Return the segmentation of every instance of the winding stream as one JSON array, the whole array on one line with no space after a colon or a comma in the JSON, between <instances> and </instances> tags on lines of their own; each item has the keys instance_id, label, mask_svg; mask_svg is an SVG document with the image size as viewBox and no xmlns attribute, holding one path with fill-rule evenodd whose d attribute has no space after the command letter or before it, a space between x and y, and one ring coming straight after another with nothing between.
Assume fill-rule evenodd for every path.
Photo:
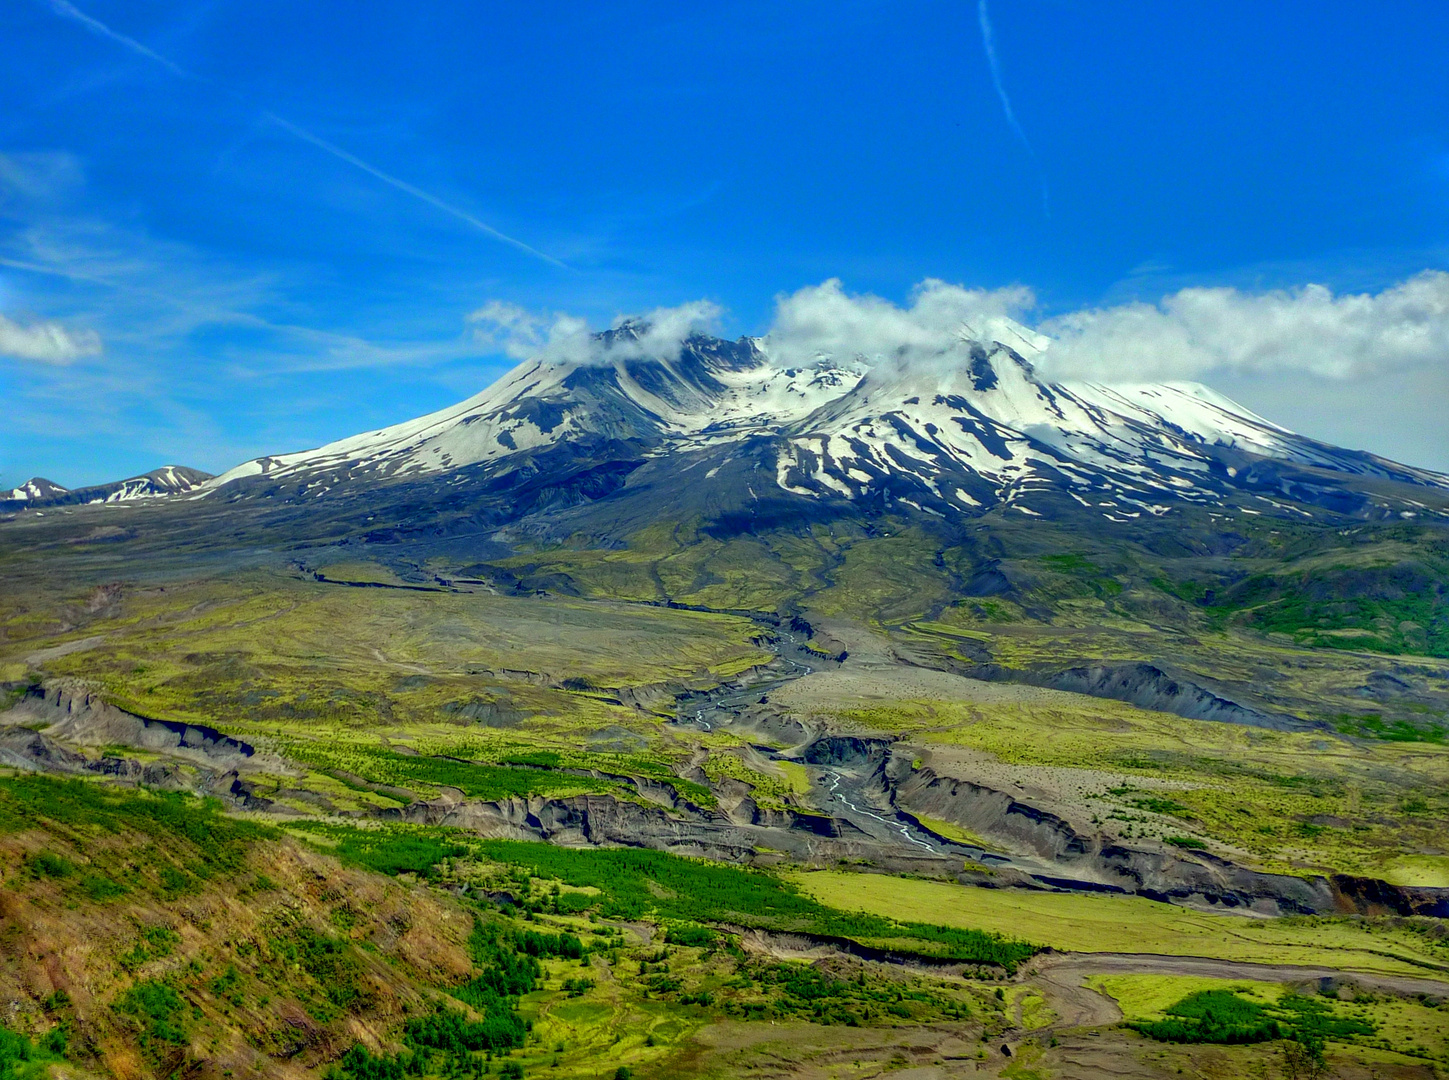
<instances>
[{"instance_id":1,"label":"winding stream","mask_svg":"<svg viewBox=\"0 0 1449 1080\"><path fill-rule=\"evenodd\" d=\"M784 754L757 743L754 748L770 758L797 762L805 766L812 780L814 810L846 821L873 839L905 844L939 855L959 855L979 859L985 854L973 848L943 842L900 814L872 809L865 791L867 777L847 765L808 763L796 756L811 741ZM682 699L676 724L707 731L734 726L750 707L761 705L771 692L794 680L814 672L821 659L807 650L794 632L781 631L766 645L786 667L764 675L744 686L723 687Z\"/></svg>"}]
</instances>

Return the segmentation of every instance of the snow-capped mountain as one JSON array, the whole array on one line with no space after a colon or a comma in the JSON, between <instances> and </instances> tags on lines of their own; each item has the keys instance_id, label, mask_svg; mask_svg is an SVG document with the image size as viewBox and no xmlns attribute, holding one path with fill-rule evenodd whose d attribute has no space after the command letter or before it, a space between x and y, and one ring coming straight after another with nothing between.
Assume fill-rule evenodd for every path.
<instances>
[{"instance_id":1,"label":"snow-capped mountain","mask_svg":"<svg viewBox=\"0 0 1449 1080\"><path fill-rule=\"evenodd\" d=\"M167 465L142 475L83 491L96 493L88 498L86 502L122 502L169 495L182 494L193 490L212 479L212 474L184 466Z\"/></svg>"},{"instance_id":2,"label":"snow-capped mountain","mask_svg":"<svg viewBox=\"0 0 1449 1080\"><path fill-rule=\"evenodd\" d=\"M212 478L212 474L184 466L167 465L144 474L113 482L70 490L38 477L9 492L0 492L0 503L19 503L30 506L50 506L129 502L187 493L196 489Z\"/></svg>"},{"instance_id":3,"label":"snow-capped mountain","mask_svg":"<svg viewBox=\"0 0 1449 1080\"><path fill-rule=\"evenodd\" d=\"M1449 490L1449 478L1301 437L1194 382L1122 386L1044 381L1031 364L1046 340L1006 320L995 320L987 329L938 354L874 358L816 356L803 363L778 357L770 340L689 337L667 356L640 353L640 327L629 324L596 337L589 360L537 358L519 365L484 392L446 410L311 450L254 459L204 484L198 495L230 497L261 489L303 499L356 490L359 484L439 478L459 485L481 480L495 486L545 470L545 455L567 451L571 460L633 459L690 471L690 485L737 482L740 461L750 465L749 493L759 499L758 484L773 484L778 493L818 500L884 499L934 515L976 514L1003 504L1033 515L1034 495L1052 491L1114 521L1163 512L1182 501L1212 506L1229 494L1300 514L1305 504L1344 510L1349 502L1339 481L1356 477ZM1409 496L1394 496L1380 508L1412 516L1429 508ZM1287 477L1274 464L1294 467Z\"/></svg>"},{"instance_id":4,"label":"snow-capped mountain","mask_svg":"<svg viewBox=\"0 0 1449 1080\"><path fill-rule=\"evenodd\" d=\"M69 490L43 477L33 477L18 487L5 491L0 491L0 501L17 501L30 502L65 495Z\"/></svg>"}]
</instances>

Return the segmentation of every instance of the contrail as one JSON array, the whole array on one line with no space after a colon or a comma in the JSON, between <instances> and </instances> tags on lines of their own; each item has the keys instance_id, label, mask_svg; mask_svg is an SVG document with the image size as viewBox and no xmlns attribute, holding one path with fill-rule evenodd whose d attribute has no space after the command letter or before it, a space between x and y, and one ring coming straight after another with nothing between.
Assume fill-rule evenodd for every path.
<instances>
[{"instance_id":1,"label":"contrail","mask_svg":"<svg viewBox=\"0 0 1449 1080\"><path fill-rule=\"evenodd\" d=\"M120 44L129 50L163 66L181 78L192 79L192 74L167 58L157 53L136 40L113 30L105 24L79 10L67 0L49 0L49 5L56 14L80 24L90 31Z\"/></svg>"},{"instance_id":2,"label":"contrail","mask_svg":"<svg viewBox=\"0 0 1449 1080\"><path fill-rule=\"evenodd\" d=\"M351 165L366 172L379 180L471 225L498 240L534 256L562 269L569 269L563 262L523 242L500 231L473 215L449 204L429 193L366 162L347 151L269 111L262 114L264 118L298 138Z\"/></svg>"},{"instance_id":3,"label":"contrail","mask_svg":"<svg viewBox=\"0 0 1449 1080\"><path fill-rule=\"evenodd\" d=\"M978 14L984 47L994 87L1002 105L1007 122L1027 150L1034 155L1031 143L1017 119L1003 82L1000 66L995 48L994 35L986 0L978 0Z\"/></svg>"},{"instance_id":4,"label":"contrail","mask_svg":"<svg viewBox=\"0 0 1449 1080\"><path fill-rule=\"evenodd\" d=\"M297 138L399 190L474 227L497 240L562 269L570 269L563 262L495 228L473 215L406 181L391 175L331 142L272 112L263 110L261 117ZM91 32L118 43L130 51L162 66L178 77L191 81L211 82L186 69L134 39L114 30L99 20L81 11L67 0L46 0L54 13L79 24ZM241 95L223 87L231 97L244 101Z\"/></svg>"},{"instance_id":5,"label":"contrail","mask_svg":"<svg viewBox=\"0 0 1449 1080\"><path fill-rule=\"evenodd\" d=\"M994 35L986 0L978 0L978 15L984 48L993 84L1002 106L1007 123L1040 169L1040 162L1030 141L1015 114L1003 81L1000 65L995 48ZM1042 179L1042 194L1044 210L1048 219L1050 216L1050 203L1048 187L1043 172Z\"/></svg>"}]
</instances>

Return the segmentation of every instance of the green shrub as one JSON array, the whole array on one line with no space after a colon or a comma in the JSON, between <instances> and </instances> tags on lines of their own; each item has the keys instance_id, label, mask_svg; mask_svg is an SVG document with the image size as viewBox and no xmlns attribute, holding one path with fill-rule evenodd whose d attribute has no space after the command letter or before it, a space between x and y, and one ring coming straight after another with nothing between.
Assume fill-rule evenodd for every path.
<instances>
[{"instance_id":1,"label":"green shrub","mask_svg":"<svg viewBox=\"0 0 1449 1080\"><path fill-rule=\"evenodd\" d=\"M160 879L162 890L167 899L174 899L178 896L196 891L197 883L189 875L173 866L163 866L160 872Z\"/></svg>"},{"instance_id":2,"label":"green shrub","mask_svg":"<svg viewBox=\"0 0 1449 1080\"><path fill-rule=\"evenodd\" d=\"M1169 798L1155 797L1145 797L1131 800L1131 806L1154 813L1181 816L1186 816L1189 812L1187 807Z\"/></svg>"},{"instance_id":3,"label":"green shrub","mask_svg":"<svg viewBox=\"0 0 1449 1080\"><path fill-rule=\"evenodd\" d=\"M103 874L87 874L80 882L82 890L89 899L97 901L104 901L123 895L128 891L126 887Z\"/></svg>"},{"instance_id":4,"label":"green shrub","mask_svg":"<svg viewBox=\"0 0 1449 1080\"><path fill-rule=\"evenodd\" d=\"M707 947L713 945L717 940L718 935L709 928L697 925L676 925L669 928L666 935L666 941L671 944L678 944L690 947Z\"/></svg>"},{"instance_id":5,"label":"green shrub","mask_svg":"<svg viewBox=\"0 0 1449 1080\"><path fill-rule=\"evenodd\" d=\"M1287 1028L1293 1032L1295 1037L1303 1039L1347 1038L1358 1035L1372 1035L1377 1028L1369 1021L1337 1015L1329 1003L1321 999L1295 994L1283 996L1273 1007Z\"/></svg>"},{"instance_id":6,"label":"green shrub","mask_svg":"<svg viewBox=\"0 0 1449 1080\"><path fill-rule=\"evenodd\" d=\"M320 834L336 846L330 850L344 861L392 876L402 873L413 873L424 876L445 859L463 857L469 854L469 848L463 844L412 830L391 828L359 829L316 822L298 823L296 828Z\"/></svg>"},{"instance_id":7,"label":"green shrub","mask_svg":"<svg viewBox=\"0 0 1449 1080\"><path fill-rule=\"evenodd\" d=\"M0 1026L0 1080L6 1080L15 1074L17 1065L31 1060L33 1052L30 1042L27 1038Z\"/></svg>"},{"instance_id":8,"label":"green shrub","mask_svg":"<svg viewBox=\"0 0 1449 1080\"><path fill-rule=\"evenodd\" d=\"M43 1052L60 1057L64 1057L68 1048L69 1035L66 1025L60 1024L53 1028L40 1039L39 1047Z\"/></svg>"},{"instance_id":9,"label":"green shrub","mask_svg":"<svg viewBox=\"0 0 1449 1080\"><path fill-rule=\"evenodd\" d=\"M126 971L133 971L148 961L170 955L180 940L180 935L167 927L157 925L144 927L136 944L128 951L118 958L120 964Z\"/></svg>"},{"instance_id":10,"label":"green shrub","mask_svg":"<svg viewBox=\"0 0 1449 1080\"><path fill-rule=\"evenodd\" d=\"M44 1066L47 1061L59 1061L64 1059L68 1041L67 1029L63 1025L52 1028L36 1045L23 1035L0 1026L0 1080L11 1080L16 1076L37 1077L48 1077L51 1071ZM19 1068L33 1062L28 1068Z\"/></svg>"},{"instance_id":11,"label":"green shrub","mask_svg":"<svg viewBox=\"0 0 1449 1080\"><path fill-rule=\"evenodd\" d=\"M323 996L329 1004L343 1011L356 1011L370 1004L374 995L363 974L363 966L349 942L317 932L306 924L298 923L287 927L285 933L269 940L273 951L288 962L295 963L318 984Z\"/></svg>"},{"instance_id":12,"label":"green shrub","mask_svg":"<svg viewBox=\"0 0 1449 1080\"><path fill-rule=\"evenodd\" d=\"M0 779L0 832L28 830L46 824L64 826L63 831L82 834L136 832L154 839L163 851L175 851L178 843L194 854L196 864L205 872L239 870L250 844L259 839L279 836L276 830L252 822L226 818L216 800L203 800L181 793L117 789L83 781L32 775ZM75 869L62 859L57 863L70 868L64 876Z\"/></svg>"},{"instance_id":13,"label":"green shrub","mask_svg":"<svg viewBox=\"0 0 1449 1080\"><path fill-rule=\"evenodd\" d=\"M68 878L75 874L76 869L73 863L61 856L48 852L39 852L29 860L31 871L37 877L46 877L58 879Z\"/></svg>"},{"instance_id":14,"label":"green shrub","mask_svg":"<svg viewBox=\"0 0 1449 1080\"><path fill-rule=\"evenodd\" d=\"M185 1010L184 1002L172 987L158 980L147 980L136 984L118 998L114 1008L137 1023L141 1030L140 1040L143 1047L151 1047L158 1042L183 1046L189 1038L184 1022Z\"/></svg>"},{"instance_id":15,"label":"green shrub","mask_svg":"<svg viewBox=\"0 0 1449 1080\"><path fill-rule=\"evenodd\" d=\"M609 782L539 769L482 764L446 757L404 755L387 749L351 744L344 747L330 746L314 740L298 740L287 747L287 755L323 770L341 770L359 777L369 783L404 788L414 785L430 788L456 787L470 797L488 800L551 794L562 791L606 791L615 787Z\"/></svg>"},{"instance_id":16,"label":"green shrub","mask_svg":"<svg viewBox=\"0 0 1449 1080\"><path fill-rule=\"evenodd\" d=\"M577 977L566 980L562 985L562 989L571 997L581 996L595 986L594 980L584 977Z\"/></svg>"},{"instance_id":17,"label":"green shrub","mask_svg":"<svg viewBox=\"0 0 1449 1080\"><path fill-rule=\"evenodd\" d=\"M515 948L529 956L540 957L558 957L577 960L583 957L584 949L581 940L571 933L546 933L524 930L514 935Z\"/></svg>"},{"instance_id":18,"label":"green shrub","mask_svg":"<svg viewBox=\"0 0 1449 1080\"><path fill-rule=\"evenodd\" d=\"M771 873L644 849L568 849L537 842L490 840L476 842L478 852L497 861L527 868L535 876L598 890L597 906L603 915L637 920L646 914L687 923L709 920L747 923L856 939L889 939L898 950L902 939L913 940L934 956L975 963L997 964L1011 971L1037 951L1034 946L981 931L914 923L900 923L877 916L837 911L804 895L792 884Z\"/></svg>"},{"instance_id":19,"label":"green shrub","mask_svg":"<svg viewBox=\"0 0 1449 1080\"><path fill-rule=\"evenodd\" d=\"M1281 1030L1277 1021L1268 1014L1262 1005L1242 998L1230 991L1208 990L1192 994L1167 1009L1164 1020L1135 1023L1128 1025L1156 1040L1180 1043L1205 1043L1236 1044L1261 1042L1280 1038Z\"/></svg>"}]
</instances>

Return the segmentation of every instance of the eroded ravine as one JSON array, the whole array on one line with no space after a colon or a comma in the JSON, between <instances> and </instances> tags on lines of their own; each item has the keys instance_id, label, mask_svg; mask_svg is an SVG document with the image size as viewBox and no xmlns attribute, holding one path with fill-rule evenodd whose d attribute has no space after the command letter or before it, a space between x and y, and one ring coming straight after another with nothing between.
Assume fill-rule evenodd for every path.
<instances>
[{"instance_id":1,"label":"eroded ravine","mask_svg":"<svg viewBox=\"0 0 1449 1080\"><path fill-rule=\"evenodd\" d=\"M914 860L936 864L933 872L971 879L975 867L992 875L994 884L1076 891L1126 893L1205 909L1259 914L1322 914L1352 911L1390 910L1401 914L1442 915L1449 907L1449 890L1400 887L1342 875L1306 877L1253 870L1207 851L1183 853L1158 845L1140 845L1074 827L1071 822L1015 792L939 773L912 757L911 749L891 736L841 732L799 718L771 703L771 696L787 684L837 663L805 648L794 630L781 632L766 639L776 659L743 682L682 698L676 724L704 731L726 728L746 737L761 756L805 766L812 781L809 807L859 837L871 850L858 853L884 867ZM965 831L1002 844L1011 854L960 843L923 827L916 812L960 825ZM829 858L831 845L821 844L818 856Z\"/></svg>"},{"instance_id":2,"label":"eroded ravine","mask_svg":"<svg viewBox=\"0 0 1449 1080\"><path fill-rule=\"evenodd\" d=\"M868 788L880 764L864 756L859 762L830 760L824 755L812 755L809 750L828 734L817 732L776 714L770 728L780 742L795 743L784 750L757 743L754 748L770 758L804 764L811 774L813 809L844 821L876 842L901 845L916 852L981 859L983 851L956 845L921 828L915 821L890 809L873 807ZM835 664L806 649L793 629L763 639L761 643L775 654L775 660L745 685L726 686L689 695L681 699L676 724L710 731L719 728L756 729L769 715L769 695L785 684L814 673L822 664Z\"/></svg>"}]
</instances>

